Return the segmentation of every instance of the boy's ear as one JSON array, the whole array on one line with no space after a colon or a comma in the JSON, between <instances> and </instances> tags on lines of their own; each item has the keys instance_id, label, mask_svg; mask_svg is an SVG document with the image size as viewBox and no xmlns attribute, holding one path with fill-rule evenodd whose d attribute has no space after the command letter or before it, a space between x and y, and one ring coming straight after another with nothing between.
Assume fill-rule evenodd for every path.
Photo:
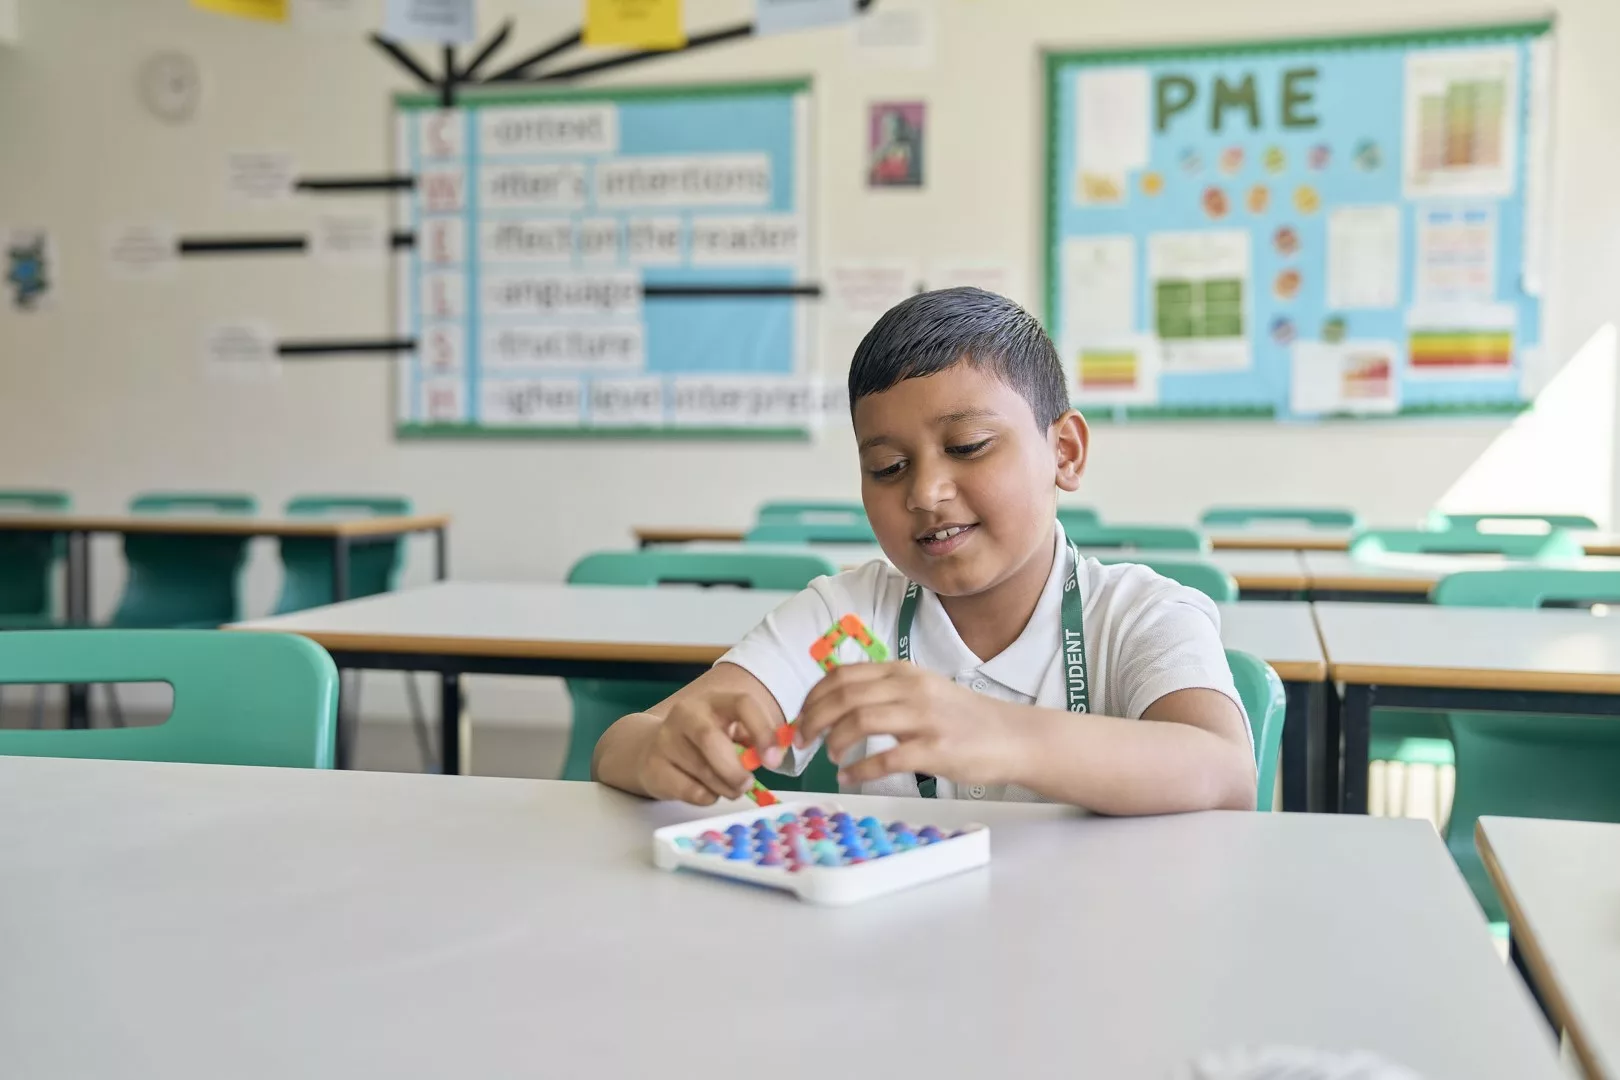
<instances>
[{"instance_id":1,"label":"boy's ear","mask_svg":"<svg viewBox=\"0 0 1620 1080\"><path fill-rule=\"evenodd\" d=\"M1064 491L1072 492L1077 490L1087 461L1089 441L1089 428L1081 413L1071 408L1054 422L1051 433L1057 466L1055 482L1057 487Z\"/></svg>"}]
</instances>

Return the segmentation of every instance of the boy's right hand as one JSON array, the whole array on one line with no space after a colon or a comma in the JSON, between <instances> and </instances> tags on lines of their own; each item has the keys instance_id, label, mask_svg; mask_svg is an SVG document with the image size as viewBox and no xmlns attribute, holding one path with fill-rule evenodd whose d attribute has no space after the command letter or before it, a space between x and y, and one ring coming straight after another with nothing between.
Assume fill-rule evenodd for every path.
<instances>
[{"instance_id":1,"label":"boy's right hand","mask_svg":"<svg viewBox=\"0 0 1620 1080\"><path fill-rule=\"evenodd\" d=\"M740 764L737 745L756 747L763 762L773 768L781 764L785 751L775 743L775 723L760 704L745 693L710 693L676 699L647 744L638 769L639 786L653 799L677 799L697 805L709 806L720 799L739 798L753 785L753 775Z\"/></svg>"}]
</instances>

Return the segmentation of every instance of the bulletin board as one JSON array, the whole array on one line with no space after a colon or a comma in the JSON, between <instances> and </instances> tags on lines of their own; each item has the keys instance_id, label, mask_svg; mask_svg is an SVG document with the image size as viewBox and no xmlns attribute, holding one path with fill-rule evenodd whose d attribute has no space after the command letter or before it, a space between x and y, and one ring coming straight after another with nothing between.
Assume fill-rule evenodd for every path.
<instances>
[{"instance_id":1,"label":"bulletin board","mask_svg":"<svg viewBox=\"0 0 1620 1080\"><path fill-rule=\"evenodd\" d=\"M804 437L817 390L807 376L811 218L807 174L810 85L791 82L466 95L447 111L436 94L399 95L395 100L398 169L415 180L397 208L400 231L412 241L396 252L398 330L414 347L398 365L397 431L401 436L692 435Z\"/></svg>"},{"instance_id":2,"label":"bulletin board","mask_svg":"<svg viewBox=\"0 0 1620 1080\"><path fill-rule=\"evenodd\" d=\"M1422 33L1181 48L1048 54L1047 323L1061 351L1075 401L1093 417L1118 419L1229 416L1287 420L1517 411L1524 406L1523 373L1540 344L1552 28L1550 22Z\"/></svg>"}]
</instances>

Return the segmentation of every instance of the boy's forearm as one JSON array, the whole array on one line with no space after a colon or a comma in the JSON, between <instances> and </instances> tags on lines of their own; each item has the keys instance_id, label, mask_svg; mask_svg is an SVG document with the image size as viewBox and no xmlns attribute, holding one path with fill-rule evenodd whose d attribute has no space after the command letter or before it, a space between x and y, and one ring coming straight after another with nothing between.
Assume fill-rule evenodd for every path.
<instances>
[{"instance_id":1,"label":"boy's forearm","mask_svg":"<svg viewBox=\"0 0 1620 1080\"><path fill-rule=\"evenodd\" d=\"M601 782L633 794L648 796L639 780L639 763L644 755L646 742L654 737L661 719L645 712L626 715L613 723L600 738L594 750L592 760L592 777Z\"/></svg>"},{"instance_id":2,"label":"boy's forearm","mask_svg":"<svg viewBox=\"0 0 1620 1080\"><path fill-rule=\"evenodd\" d=\"M1248 750L1207 730L1183 723L1073 714L1053 709L1001 703L1000 713L1008 734L1008 781L1030 789L1049 799L1112 815L1140 815L1214 809L1253 809L1255 802L1254 772Z\"/></svg>"}]
</instances>

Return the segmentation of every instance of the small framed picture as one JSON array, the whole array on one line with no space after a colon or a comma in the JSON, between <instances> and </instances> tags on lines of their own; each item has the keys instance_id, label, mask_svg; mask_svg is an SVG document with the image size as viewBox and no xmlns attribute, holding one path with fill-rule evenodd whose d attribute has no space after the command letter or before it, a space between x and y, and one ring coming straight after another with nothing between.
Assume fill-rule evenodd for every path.
<instances>
[{"instance_id":1,"label":"small framed picture","mask_svg":"<svg viewBox=\"0 0 1620 1080\"><path fill-rule=\"evenodd\" d=\"M925 106L923 102L886 102L870 104L867 170L868 187L922 187L924 180Z\"/></svg>"}]
</instances>

